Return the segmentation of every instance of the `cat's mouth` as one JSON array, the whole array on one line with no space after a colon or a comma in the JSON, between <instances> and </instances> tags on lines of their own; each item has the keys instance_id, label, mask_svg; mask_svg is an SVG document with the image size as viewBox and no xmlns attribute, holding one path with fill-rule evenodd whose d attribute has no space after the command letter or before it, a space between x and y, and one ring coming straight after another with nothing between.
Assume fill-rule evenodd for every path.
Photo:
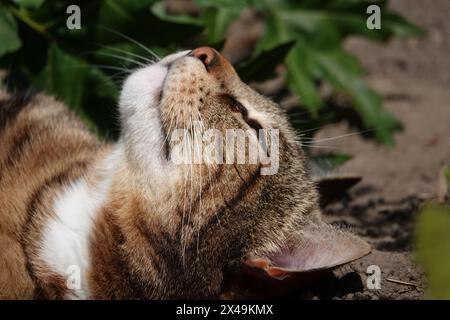
<instances>
[{"instance_id":1,"label":"cat's mouth","mask_svg":"<svg viewBox=\"0 0 450 320\"><path fill-rule=\"evenodd\" d=\"M170 149L170 137L168 137L177 126L185 126L186 120L171 124L172 117L188 114L185 107L189 92L181 92L191 88L189 76L193 73L205 71L203 65L200 61L193 63L196 59L187 57L192 50L187 50L170 55L153 64L137 70L129 76L123 85L119 101L123 121L124 131L132 135L135 152L141 157L148 158L147 162L152 164L159 172L167 167Z\"/></svg>"}]
</instances>

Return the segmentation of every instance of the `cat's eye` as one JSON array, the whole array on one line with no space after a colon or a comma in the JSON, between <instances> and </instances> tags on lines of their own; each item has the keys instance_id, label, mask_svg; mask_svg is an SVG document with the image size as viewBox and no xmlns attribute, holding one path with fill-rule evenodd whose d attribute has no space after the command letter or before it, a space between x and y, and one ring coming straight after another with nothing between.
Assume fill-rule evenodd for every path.
<instances>
[{"instance_id":1,"label":"cat's eye","mask_svg":"<svg viewBox=\"0 0 450 320\"><path fill-rule=\"evenodd\" d=\"M248 112L246 108L234 97L232 95L226 94L222 94L220 97L224 102L230 109L232 112L236 113L240 113L243 115L242 116L246 117L248 116Z\"/></svg>"},{"instance_id":2,"label":"cat's eye","mask_svg":"<svg viewBox=\"0 0 450 320\"><path fill-rule=\"evenodd\" d=\"M249 126L255 130L257 130L262 129L262 128L261 124L257 121L248 117L248 111L236 98L229 94L222 94L221 97L224 101L229 107L232 112L241 114L244 120Z\"/></svg>"}]
</instances>

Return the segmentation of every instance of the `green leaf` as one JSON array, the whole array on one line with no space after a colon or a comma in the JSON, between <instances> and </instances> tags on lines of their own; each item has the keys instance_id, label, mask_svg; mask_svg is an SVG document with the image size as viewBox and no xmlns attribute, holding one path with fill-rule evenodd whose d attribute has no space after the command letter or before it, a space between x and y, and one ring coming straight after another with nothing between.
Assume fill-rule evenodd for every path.
<instances>
[{"instance_id":1,"label":"green leaf","mask_svg":"<svg viewBox=\"0 0 450 320\"><path fill-rule=\"evenodd\" d=\"M444 169L444 174L447 180L450 181L450 165L448 166Z\"/></svg>"},{"instance_id":2,"label":"green leaf","mask_svg":"<svg viewBox=\"0 0 450 320\"><path fill-rule=\"evenodd\" d=\"M84 91L84 85L88 69L87 65L79 59L65 52L55 45L53 45L49 48L47 64L41 73L36 79L34 85L50 94L54 95L58 98L63 100L68 106L78 111L81 111L80 107Z\"/></svg>"},{"instance_id":3,"label":"green leaf","mask_svg":"<svg viewBox=\"0 0 450 320\"><path fill-rule=\"evenodd\" d=\"M390 31L391 36L409 37L414 36L423 36L427 33L423 29L411 23L404 18L395 13L391 12L388 12L383 15L382 20L382 28L385 28Z\"/></svg>"},{"instance_id":4,"label":"green leaf","mask_svg":"<svg viewBox=\"0 0 450 320\"><path fill-rule=\"evenodd\" d=\"M326 154L322 154L310 157L312 162L316 165L321 168L325 168L329 170L332 170L340 166L341 166L348 161L352 159L352 156L347 154L346 154L324 153Z\"/></svg>"},{"instance_id":5,"label":"green leaf","mask_svg":"<svg viewBox=\"0 0 450 320\"><path fill-rule=\"evenodd\" d=\"M40 7L43 4L45 0L15 0L13 1L21 7L29 9L36 9Z\"/></svg>"},{"instance_id":6,"label":"green leaf","mask_svg":"<svg viewBox=\"0 0 450 320\"><path fill-rule=\"evenodd\" d=\"M110 77L105 74L104 72L97 68L89 68L88 75L89 80L95 83L95 95L116 101L119 96L119 89L117 85L112 81Z\"/></svg>"},{"instance_id":7,"label":"green leaf","mask_svg":"<svg viewBox=\"0 0 450 320\"><path fill-rule=\"evenodd\" d=\"M82 112L81 106L95 106L95 110L86 108L86 114L105 132L114 127L110 106L115 103L117 84L107 84L107 79L116 73L106 68L103 72L84 63L80 56L94 64L109 65L113 68L122 67L131 69L135 65L121 62L113 57L106 58L104 54L122 55L131 59L137 58L127 52L150 58L150 54L141 47L149 47L161 56L179 49L207 45L219 48L224 42L227 29L243 10L250 7L259 11L265 17L266 29L264 37L258 42L253 56L238 68L244 80L258 79L262 80L271 75L275 65L284 62L287 68L288 88L299 96L304 108L309 110L308 119L320 125L333 121L324 114L326 110L319 94L320 86L324 83L330 84L334 90L343 92L353 99L353 107L361 117L366 127L373 128L378 141L392 143L392 133L400 127L397 121L382 108L382 100L363 82L363 71L357 61L342 49L343 40L350 35L359 35L369 39L386 40L394 36L407 36L424 34L421 30L388 8L388 0L375 1L382 8L382 30L369 30L366 26L366 8L373 0L257 0L194 0L199 9L198 15L168 15L161 0L109 0L81 2L83 28L78 31L68 31L65 26L66 8L70 1L20 0L0 0L4 7L0 4L0 66L10 66L13 61L11 69L14 77L25 77L25 83L34 79L41 87L65 100L68 104ZM75 71L74 65L83 65L82 69L88 69L88 75L79 70L73 74L61 71L69 68ZM125 52L105 49L98 50L97 44L112 46ZM16 21L20 21L20 39L17 30ZM20 49L17 56L5 55ZM96 90L97 86L106 88Z\"/></svg>"},{"instance_id":8,"label":"green leaf","mask_svg":"<svg viewBox=\"0 0 450 320\"><path fill-rule=\"evenodd\" d=\"M281 44L272 49L268 50L264 50L255 57L251 59L240 64L237 68L239 74L241 78L245 82L252 80L256 80L260 81L265 80L273 76L273 72L276 66L282 61L283 61L289 51L293 46L295 42L291 41L285 44Z\"/></svg>"},{"instance_id":9,"label":"green leaf","mask_svg":"<svg viewBox=\"0 0 450 320\"><path fill-rule=\"evenodd\" d=\"M148 11L152 4L156 2L156 0L133 0L129 1L111 0L103 0L99 10L98 27L98 39L102 41L109 40L112 38L118 38L109 29L126 34L130 34L127 30L132 30L136 32L133 27L142 23L145 23L151 16L149 11Z\"/></svg>"},{"instance_id":10,"label":"green leaf","mask_svg":"<svg viewBox=\"0 0 450 320\"><path fill-rule=\"evenodd\" d=\"M293 92L297 94L313 116L316 117L319 110L323 105L318 89L315 82L315 78L308 68L308 64L310 58L298 43L289 54L286 60L286 64L288 72L288 86Z\"/></svg>"},{"instance_id":11,"label":"green leaf","mask_svg":"<svg viewBox=\"0 0 450 320\"><path fill-rule=\"evenodd\" d=\"M207 38L209 43L217 43L221 42L224 38L229 25L235 19L239 16L240 12L240 7L235 7L231 8L225 7L220 8L209 6L203 9L201 14L206 30Z\"/></svg>"},{"instance_id":12,"label":"green leaf","mask_svg":"<svg viewBox=\"0 0 450 320\"><path fill-rule=\"evenodd\" d=\"M301 44L298 42L289 53L286 59L286 64L288 71L288 85L291 90L298 95L312 114L316 115L322 104L318 91L315 84L315 78L308 72L307 64L309 58L306 51L302 49ZM298 39L296 35L284 22L277 12L272 11L266 18L267 23L265 36L257 45L254 51L258 54L264 51L272 50L276 47L288 42Z\"/></svg>"},{"instance_id":13,"label":"green leaf","mask_svg":"<svg viewBox=\"0 0 450 320\"><path fill-rule=\"evenodd\" d=\"M151 8L152 13L162 20L174 23L194 25L197 26L202 26L203 24L202 20L196 17L185 15L175 15L167 14L164 0L159 2L155 3Z\"/></svg>"},{"instance_id":14,"label":"green leaf","mask_svg":"<svg viewBox=\"0 0 450 320\"><path fill-rule=\"evenodd\" d=\"M353 34L361 35L369 38L381 40L386 40L394 36L400 36L404 37L413 36L420 36L424 35L424 31L397 14L389 11L387 8L382 7L381 29L370 30L366 24L368 16L365 12L368 5L354 7L350 5L343 8L328 8L325 6L318 8L306 8L286 10L280 10L279 13L284 21L294 27L318 34L317 30L327 24L333 27L332 31L340 35L340 38ZM323 39L327 37L326 33L321 35L316 39Z\"/></svg>"},{"instance_id":15,"label":"green leaf","mask_svg":"<svg viewBox=\"0 0 450 320\"><path fill-rule=\"evenodd\" d=\"M95 67L88 69L87 78L85 82L85 90L83 102L84 110L83 108L84 120L89 128L104 137L113 137L117 138L117 111L116 107L119 94L119 87L105 72Z\"/></svg>"},{"instance_id":16,"label":"green leaf","mask_svg":"<svg viewBox=\"0 0 450 320\"><path fill-rule=\"evenodd\" d=\"M154 46L167 47L175 44L179 47L183 47L185 42L189 41L195 36L200 34L204 29L202 26L195 24L180 21L184 19L171 18L162 11L163 7L157 7L155 13L153 5L159 1L153 0L132 1L104 0L100 6L98 26L97 37L97 41L104 44L122 42L126 37L130 42L137 41L146 46Z\"/></svg>"},{"instance_id":17,"label":"green leaf","mask_svg":"<svg viewBox=\"0 0 450 320\"><path fill-rule=\"evenodd\" d=\"M337 91L343 92L352 98L353 106L361 117L365 127L374 131L377 141L390 145L394 144L392 133L401 128L400 122L383 108L382 99L366 85L362 77L363 71L357 60L342 49L343 38L348 34L367 34L365 6L357 1L330 0L322 3L311 2L275 1L267 1L264 11L266 18L266 33L256 47L256 52L271 49L287 41L295 40L296 44L291 50L285 61L288 72L288 87L299 96L302 102L310 112L312 116L317 117L319 110L324 106L318 91L318 85L325 80ZM373 38L384 39L401 32L399 26L404 28L403 34L416 31L405 21L390 12L388 21L383 21L383 28L381 32L371 30Z\"/></svg>"},{"instance_id":18,"label":"green leaf","mask_svg":"<svg viewBox=\"0 0 450 320\"><path fill-rule=\"evenodd\" d=\"M50 37L49 29L54 28L53 31L63 31L67 32L66 23L67 15L66 10L69 5L64 3L64 1L43 1L39 3L39 1L23 1L21 6L18 8L11 6L8 8L15 16L19 20L28 27L43 35L48 38ZM87 14L83 10L83 16L82 21L85 25L87 23L86 18ZM60 26L64 28L63 30L56 28L56 26Z\"/></svg>"},{"instance_id":19,"label":"green leaf","mask_svg":"<svg viewBox=\"0 0 450 320\"><path fill-rule=\"evenodd\" d=\"M21 41L17 33L17 26L16 22L10 13L6 11L7 10L0 6L0 57L8 53L13 52L17 50L21 47Z\"/></svg>"},{"instance_id":20,"label":"green leaf","mask_svg":"<svg viewBox=\"0 0 450 320\"><path fill-rule=\"evenodd\" d=\"M237 8L242 9L249 5L249 1L245 0L195 0L196 4L200 7L214 6L220 8Z\"/></svg>"},{"instance_id":21,"label":"green leaf","mask_svg":"<svg viewBox=\"0 0 450 320\"><path fill-rule=\"evenodd\" d=\"M440 205L433 203L429 203L420 211L417 228L417 259L424 269L428 279L429 291L428 296L432 299L450 299L450 231L450 207Z\"/></svg>"},{"instance_id":22,"label":"green leaf","mask_svg":"<svg viewBox=\"0 0 450 320\"><path fill-rule=\"evenodd\" d=\"M378 141L392 146L394 143L392 136L392 132L401 129L401 125L395 117L383 109L382 100L373 90L369 89L361 77L358 71L360 68L358 63L355 58L340 50L317 52L315 57L322 71L324 76L334 87L353 98L354 106L361 116L365 126L368 128L375 130L375 136Z\"/></svg>"},{"instance_id":23,"label":"green leaf","mask_svg":"<svg viewBox=\"0 0 450 320\"><path fill-rule=\"evenodd\" d=\"M208 44L216 44L222 42L226 31L229 25L239 14L246 4L246 0L236 1L229 1L225 0L213 1L202 1L198 0L197 3L200 9L200 16L180 15L175 15L167 14L164 1L156 3L152 6L152 13L162 20L164 21L181 24L205 27Z\"/></svg>"},{"instance_id":24,"label":"green leaf","mask_svg":"<svg viewBox=\"0 0 450 320\"><path fill-rule=\"evenodd\" d=\"M155 59L156 53L152 54L137 45L133 43L127 42L122 42L111 45L103 46L94 52L93 53L93 57L96 63L106 67L104 68L108 70L112 70L115 68L131 69L138 67L142 64L148 64Z\"/></svg>"}]
</instances>

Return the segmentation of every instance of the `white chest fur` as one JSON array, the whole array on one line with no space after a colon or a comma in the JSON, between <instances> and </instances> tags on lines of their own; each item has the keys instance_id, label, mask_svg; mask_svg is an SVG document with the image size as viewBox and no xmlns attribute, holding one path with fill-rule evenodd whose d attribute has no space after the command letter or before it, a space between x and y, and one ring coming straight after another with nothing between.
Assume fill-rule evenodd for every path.
<instances>
[{"instance_id":1,"label":"white chest fur","mask_svg":"<svg viewBox=\"0 0 450 320\"><path fill-rule=\"evenodd\" d=\"M45 227L42 239L40 257L45 264L53 271L67 279L66 284L71 293L67 298L78 299L86 299L90 297L86 274L90 266L89 243L94 221L100 209L106 200L110 188L114 168L121 155L121 149L118 147L100 163L99 168L95 168L95 172L100 178L96 184L92 185L84 177L64 188L62 192L57 196L52 208L55 218L50 220Z\"/></svg>"}]
</instances>

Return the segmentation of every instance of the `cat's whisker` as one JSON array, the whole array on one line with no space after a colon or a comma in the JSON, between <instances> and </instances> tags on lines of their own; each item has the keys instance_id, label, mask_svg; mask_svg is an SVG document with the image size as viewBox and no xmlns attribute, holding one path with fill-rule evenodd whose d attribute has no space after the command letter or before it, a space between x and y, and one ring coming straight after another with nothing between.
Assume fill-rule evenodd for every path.
<instances>
[{"instance_id":1,"label":"cat's whisker","mask_svg":"<svg viewBox=\"0 0 450 320\"><path fill-rule=\"evenodd\" d=\"M98 52L97 54L104 56L110 57L133 63L142 67L143 67L147 66L145 64L134 59L118 55L110 53L102 52Z\"/></svg>"},{"instance_id":2,"label":"cat's whisker","mask_svg":"<svg viewBox=\"0 0 450 320\"><path fill-rule=\"evenodd\" d=\"M129 75L124 73L126 72L119 72L117 73L116 73L111 76L110 77L113 82L119 87L121 87L123 83L124 83L128 76ZM108 84L104 83L103 85L105 88Z\"/></svg>"},{"instance_id":3,"label":"cat's whisker","mask_svg":"<svg viewBox=\"0 0 450 320\"><path fill-rule=\"evenodd\" d=\"M174 118L175 114L173 112L171 115L171 118L169 126L167 129L167 132L165 133L165 137L161 146L159 153L161 153L161 152L165 146L168 140L169 134L169 132L172 132L172 125Z\"/></svg>"},{"instance_id":4,"label":"cat's whisker","mask_svg":"<svg viewBox=\"0 0 450 320\"><path fill-rule=\"evenodd\" d=\"M102 47L106 49L116 51L116 52L125 54L136 58L140 59L149 64L153 64L158 61L154 59L156 58L151 59L135 53L121 49L115 47L104 45L99 45Z\"/></svg>"},{"instance_id":5,"label":"cat's whisker","mask_svg":"<svg viewBox=\"0 0 450 320\"><path fill-rule=\"evenodd\" d=\"M193 149L195 146L195 142L193 136L193 130L192 115L190 115L189 130L189 151L192 152L189 166L190 174L190 190L189 205L188 224L189 226L191 218L192 212L192 208L193 188L193 161L192 157L194 154Z\"/></svg>"},{"instance_id":6,"label":"cat's whisker","mask_svg":"<svg viewBox=\"0 0 450 320\"><path fill-rule=\"evenodd\" d=\"M199 201L198 217L197 224L197 238L196 247L197 259L199 259L200 247L199 249L200 233L200 228L202 213L202 175L201 164L200 162L199 173L199 186L198 193L196 193L196 198L198 195ZM200 115L197 109L196 117L197 116L196 120L198 125L193 126L193 134L194 148L196 148L196 155L202 156L200 155L201 147L200 143L202 143L202 128L203 124L200 120ZM192 115L191 117L191 124L192 122Z\"/></svg>"},{"instance_id":7,"label":"cat's whisker","mask_svg":"<svg viewBox=\"0 0 450 320\"><path fill-rule=\"evenodd\" d=\"M316 126L318 127L308 128L310 129L301 130L299 131L300 135L304 134L305 133L316 131L321 129L325 127L323 126Z\"/></svg>"},{"instance_id":8,"label":"cat's whisker","mask_svg":"<svg viewBox=\"0 0 450 320\"><path fill-rule=\"evenodd\" d=\"M328 149L342 149L336 146L329 146L321 145L307 144L303 144L302 142L301 146L311 148Z\"/></svg>"},{"instance_id":9,"label":"cat's whisker","mask_svg":"<svg viewBox=\"0 0 450 320\"><path fill-rule=\"evenodd\" d=\"M199 199L199 210L200 218L202 215L202 168L200 163L199 170L199 189L198 193ZM197 240L196 245L197 259L199 259L200 249L199 251L200 229L201 221L199 218L197 225ZM196 137L195 141L201 141L202 133L203 132L202 128L199 128L195 127L194 129L194 133ZM200 124L203 128L203 122L202 122L200 113L199 113L197 109L197 114L200 120ZM200 151L201 146L197 143L197 153L201 152ZM201 132L197 132L198 129Z\"/></svg>"},{"instance_id":10,"label":"cat's whisker","mask_svg":"<svg viewBox=\"0 0 450 320\"><path fill-rule=\"evenodd\" d=\"M184 223L186 211L186 207L187 187L187 179L186 172L187 171L183 170L183 181L184 185L183 192L183 211L181 223L181 248L182 254L183 268L185 265L185 252L184 243L185 239L183 238L185 237L184 232ZM183 143L183 147L182 151L184 154L185 150L184 152L186 145L186 133L184 130ZM179 113L178 115L177 113L176 122L176 128L178 128Z\"/></svg>"},{"instance_id":11,"label":"cat's whisker","mask_svg":"<svg viewBox=\"0 0 450 320\"><path fill-rule=\"evenodd\" d=\"M120 71L131 73L133 70L122 67L113 66L109 65L95 64L88 64L84 65L79 65L67 66L61 67L61 70L76 69L86 69L90 68L95 67L103 69L115 70Z\"/></svg>"},{"instance_id":12,"label":"cat's whisker","mask_svg":"<svg viewBox=\"0 0 450 320\"><path fill-rule=\"evenodd\" d=\"M334 137L329 137L320 139L310 138L305 138L306 141L314 143L318 143L326 141L330 141L340 139L351 136L358 135L365 133L372 132L373 130L374 129L369 129L367 130L360 131L358 132L354 132L346 134L339 135Z\"/></svg>"},{"instance_id":13,"label":"cat's whisker","mask_svg":"<svg viewBox=\"0 0 450 320\"><path fill-rule=\"evenodd\" d=\"M195 141L193 139L193 128L192 115L189 115L188 134L188 147L190 159L189 160L189 171L188 173L190 186L189 184L189 207L187 225L188 229L191 223L192 211L193 187L193 165L192 161L193 151ZM185 242L185 249L188 244L190 237L186 237Z\"/></svg>"},{"instance_id":14,"label":"cat's whisker","mask_svg":"<svg viewBox=\"0 0 450 320\"><path fill-rule=\"evenodd\" d=\"M312 120L298 119L290 119L289 122L295 124L306 124L314 122Z\"/></svg>"},{"instance_id":15,"label":"cat's whisker","mask_svg":"<svg viewBox=\"0 0 450 320\"><path fill-rule=\"evenodd\" d=\"M43 285L37 297L75 298L130 299L208 298L223 297L223 279L227 279L228 264L236 265L243 261L264 268L266 260L274 268L283 268L291 273L330 269L370 253L369 245L321 221L320 205L313 182L306 167L308 160L299 145L320 148L334 148L317 144L312 138L296 144L298 136L281 113L273 110L274 105L241 82L226 59L212 48L199 47L188 56L183 52L168 56L163 60L174 69L159 65L141 68L127 80L120 93L117 118L121 131L115 142L104 142L89 131L72 112L50 97L17 97L1 92L0 104L6 106L6 126L0 136L0 145L12 145L25 134L30 141L20 150L13 150L3 158L13 164L3 168L10 179L0 179L0 202L5 203L3 224L20 226L21 233L5 245L13 248L12 269L7 270L7 286L15 290L10 296L36 297L32 279ZM122 60L112 62L118 65L145 64L139 59L110 50L98 50ZM263 130L250 133L242 130L245 122L252 128L260 127L259 121L268 126L272 124L285 135L265 135ZM88 72L115 90L114 83L104 76L117 77L118 71L105 72L96 68ZM68 265L77 267L79 286L69 288L64 280ZM14 257L24 252L29 253L28 259L15 264ZM29 197L37 204L30 218ZM109 67L128 74L128 68ZM252 119L256 107L259 119ZM315 251L313 257L308 250L312 245ZM161 97L161 87L169 88ZM171 134L175 125L177 137ZM30 280L28 276L31 271L35 277ZM155 152L166 145L164 152ZM258 177L267 174L272 177Z\"/></svg>"},{"instance_id":16,"label":"cat's whisker","mask_svg":"<svg viewBox=\"0 0 450 320\"><path fill-rule=\"evenodd\" d=\"M73 69L85 69L94 67L112 70L116 71L120 71L121 72L117 72L110 76L106 74L104 75L107 77L111 79L114 83L114 84L119 86L128 75L131 72L130 69L106 65L90 64L85 65L69 66L61 67L62 70ZM96 86L97 89L106 87L109 85L106 83L101 83L103 84ZM114 78L120 75L126 75L120 79L120 83L118 83Z\"/></svg>"},{"instance_id":17,"label":"cat's whisker","mask_svg":"<svg viewBox=\"0 0 450 320\"><path fill-rule=\"evenodd\" d=\"M219 225L220 225L220 219L217 214L216 210L218 207L216 202L215 199L216 193L215 195L216 189L215 191L216 186L212 181L211 174L211 170L209 166L209 164L205 163L206 167L208 171L208 175L210 188L212 196L212 200L214 208L214 214L216 218ZM202 126L202 130L203 132L205 131L203 118L200 112L197 109L198 116L200 120L200 122Z\"/></svg>"},{"instance_id":18,"label":"cat's whisker","mask_svg":"<svg viewBox=\"0 0 450 320\"><path fill-rule=\"evenodd\" d=\"M124 79L128 76L128 71L121 71L116 73L115 73L110 76L111 79L118 78L120 76L122 81Z\"/></svg>"},{"instance_id":19,"label":"cat's whisker","mask_svg":"<svg viewBox=\"0 0 450 320\"><path fill-rule=\"evenodd\" d=\"M110 76L108 76L112 81L115 85L120 86L124 79L127 75L124 77L118 77L125 73L123 70L122 72L118 72ZM102 83L93 87L93 89L94 91L100 89L105 88L110 84L106 83Z\"/></svg>"},{"instance_id":20,"label":"cat's whisker","mask_svg":"<svg viewBox=\"0 0 450 320\"><path fill-rule=\"evenodd\" d=\"M190 189L189 196L189 209L187 219L185 226L185 230L182 245L183 256L185 256L186 248L189 237L188 236L188 231L190 220L191 202L192 192ZM186 208L186 202L188 194L187 189L188 191L187 183L189 177L190 183L190 188L192 188L192 177L190 173L186 168L183 172L185 178L184 181L184 193L185 195L183 207L183 225L185 220L186 212L185 214ZM184 144L184 148L183 152L186 156L186 152L190 152L191 148L190 134L189 130L184 130L184 138L183 140ZM188 165L187 163L183 165ZM189 129L189 126L186 128Z\"/></svg>"},{"instance_id":21,"label":"cat's whisker","mask_svg":"<svg viewBox=\"0 0 450 320\"><path fill-rule=\"evenodd\" d=\"M296 111L284 111L285 114L289 116L295 115L300 116L302 115L306 115L310 113L308 110L300 110ZM281 107L283 107L282 104Z\"/></svg>"},{"instance_id":22,"label":"cat's whisker","mask_svg":"<svg viewBox=\"0 0 450 320\"><path fill-rule=\"evenodd\" d=\"M289 117L287 118L298 117L308 115L310 115L310 111L306 110L303 111L301 110L297 111L293 111L295 112L289 111L284 111L284 114ZM323 116L331 116L335 114L335 112L331 110L330 111L326 110L328 111L324 111L320 112L320 115ZM309 119L312 121L314 121L314 119Z\"/></svg>"},{"instance_id":23,"label":"cat's whisker","mask_svg":"<svg viewBox=\"0 0 450 320\"><path fill-rule=\"evenodd\" d=\"M100 27L123 38L137 45L143 49L157 59L157 61L161 60L161 58L154 52L144 45L138 41L118 31L111 29L107 27Z\"/></svg>"}]
</instances>

